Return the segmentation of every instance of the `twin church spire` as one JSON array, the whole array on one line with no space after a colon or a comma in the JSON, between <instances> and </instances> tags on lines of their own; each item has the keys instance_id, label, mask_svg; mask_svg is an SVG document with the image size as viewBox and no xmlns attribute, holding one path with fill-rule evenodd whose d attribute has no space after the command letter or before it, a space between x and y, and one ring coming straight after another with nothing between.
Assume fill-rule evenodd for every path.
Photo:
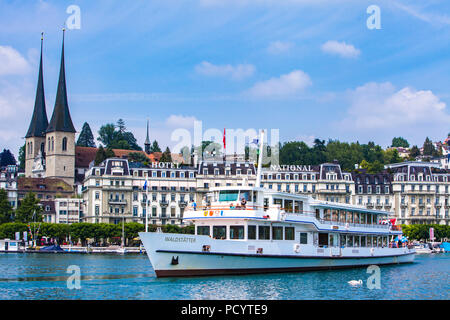
<instances>
[{"instance_id":1,"label":"twin church spire","mask_svg":"<svg viewBox=\"0 0 450 320\"><path fill-rule=\"evenodd\" d=\"M35 103L32 119L25 138L36 137L44 137L46 133L53 132L76 132L70 115L67 97L67 92L65 76L64 45L64 35L65 31L63 28L63 37L61 59L60 70L55 104L50 123L48 121L46 111L43 77L42 53L43 49L43 35L41 38L41 51L39 72Z\"/></svg>"}]
</instances>

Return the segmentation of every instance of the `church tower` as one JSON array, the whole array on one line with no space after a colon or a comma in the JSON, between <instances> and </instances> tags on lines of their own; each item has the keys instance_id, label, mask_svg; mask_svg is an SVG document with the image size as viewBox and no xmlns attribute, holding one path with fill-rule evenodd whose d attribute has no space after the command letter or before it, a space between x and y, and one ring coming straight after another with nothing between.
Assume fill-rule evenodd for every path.
<instances>
[{"instance_id":1,"label":"church tower","mask_svg":"<svg viewBox=\"0 0 450 320\"><path fill-rule=\"evenodd\" d=\"M41 47L39 71L37 88L33 113L29 127L25 137L26 138L25 153L25 177L33 177L33 167L35 164L35 160L42 162L38 165L44 168L45 146L45 140L46 130L48 126L48 120L46 111L43 76L43 61L42 57L43 45L43 32L41 35Z\"/></svg>"},{"instance_id":2,"label":"church tower","mask_svg":"<svg viewBox=\"0 0 450 320\"><path fill-rule=\"evenodd\" d=\"M75 170L75 135L76 131L71 119L67 98L67 93L65 75L64 48L64 37L65 29L63 29L63 36L61 61L58 85L54 109L50 122L47 128L45 137L46 141L46 177L53 178L58 178L62 179L72 186L74 184Z\"/></svg>"},{"instance_id":3,"label":"church tower","mask_svg":"<svg viewBox=\"0 0 450 320\"><path fill-rule=\"evenodd\" d=\"M150 148L151 146L149 136L149 122L147 119L147 132L146 139L144 144L145 148L145 152L146 154L150 154Z\"/></svg>"}]
</instances>

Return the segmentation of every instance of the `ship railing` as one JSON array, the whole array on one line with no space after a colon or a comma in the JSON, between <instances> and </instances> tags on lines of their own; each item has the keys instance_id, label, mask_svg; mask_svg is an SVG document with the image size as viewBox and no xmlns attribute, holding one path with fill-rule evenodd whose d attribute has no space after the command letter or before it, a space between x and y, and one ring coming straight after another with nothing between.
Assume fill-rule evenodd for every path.
<instances>
[{"instance_id":1,"label":"ship railing","mask_svg":"<svg viewBox=\"0 0 450 320\"><path fill-rule=\"evenodd\" d=\"M370 224L352 223L348 223L340 221L336 221L323 219L319 219L320 223L324 224L335 225L343 226L365 228L372 228L389 229L389 225L381 224Z\"/></svg>"}]
</instances>

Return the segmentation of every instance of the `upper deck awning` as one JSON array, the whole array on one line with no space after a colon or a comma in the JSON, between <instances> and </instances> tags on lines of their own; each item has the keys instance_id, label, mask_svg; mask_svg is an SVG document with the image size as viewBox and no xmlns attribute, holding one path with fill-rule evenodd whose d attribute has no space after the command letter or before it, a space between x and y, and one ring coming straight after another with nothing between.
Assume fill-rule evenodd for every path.
<instances>
[{"instance_id":1,"label":"upper deck awning","mask_svg":"<svg viewBox=\"0 0 450 320\"><path fill-rule=\"evenodd\" d=\"M319 203L310 203L311 207L321 208L334 209L351 211L367 213L375 214L380 215L392 215L392 213L387 211L369 209L362 207L351 205L345 205L337 203L336 203L317 202Z\"/></svg>"}]
</instances>

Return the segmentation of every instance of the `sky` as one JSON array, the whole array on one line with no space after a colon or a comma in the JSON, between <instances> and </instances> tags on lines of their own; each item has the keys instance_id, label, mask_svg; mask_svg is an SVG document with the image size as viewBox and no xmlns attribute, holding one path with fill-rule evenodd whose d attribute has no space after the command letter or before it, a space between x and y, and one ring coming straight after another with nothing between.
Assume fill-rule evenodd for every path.
<instances>
[{"instance_id":1,"label":"sky","mask_svg":"<svg viewBox=\"0 0 450 320\"><path fill-rule=\"evenodd\" d=\"M394 136L401 136L420 147L427 136L434 141L443 141L450 132L450 2L445 0L370 0L163 0L32 1L0 0L0 148L8 148L17 156L31 119L36 91L41 32L44 32L44 82L48 119L53 112L61 51L62 27L67 26L65 42L66 78L70 111L76 129L80 132L84 122L88 122L96 136L101 125L124 119L128 130L133 132L140 145L144 144L147 119L150 124L150 140L157 140L162 148L168 146L174 151L181 142L175 139L180 132L190 132L192 141L199 139L194 134L194 121L201 123L200 139L214 138L221 142L222 131L278 129L280 142L302 140L311 145L314 139L368 142L372 141L384 147L389 146ZM379 15L369 8L374 5L379 9Z\"/></svg>"}]
</instances>

